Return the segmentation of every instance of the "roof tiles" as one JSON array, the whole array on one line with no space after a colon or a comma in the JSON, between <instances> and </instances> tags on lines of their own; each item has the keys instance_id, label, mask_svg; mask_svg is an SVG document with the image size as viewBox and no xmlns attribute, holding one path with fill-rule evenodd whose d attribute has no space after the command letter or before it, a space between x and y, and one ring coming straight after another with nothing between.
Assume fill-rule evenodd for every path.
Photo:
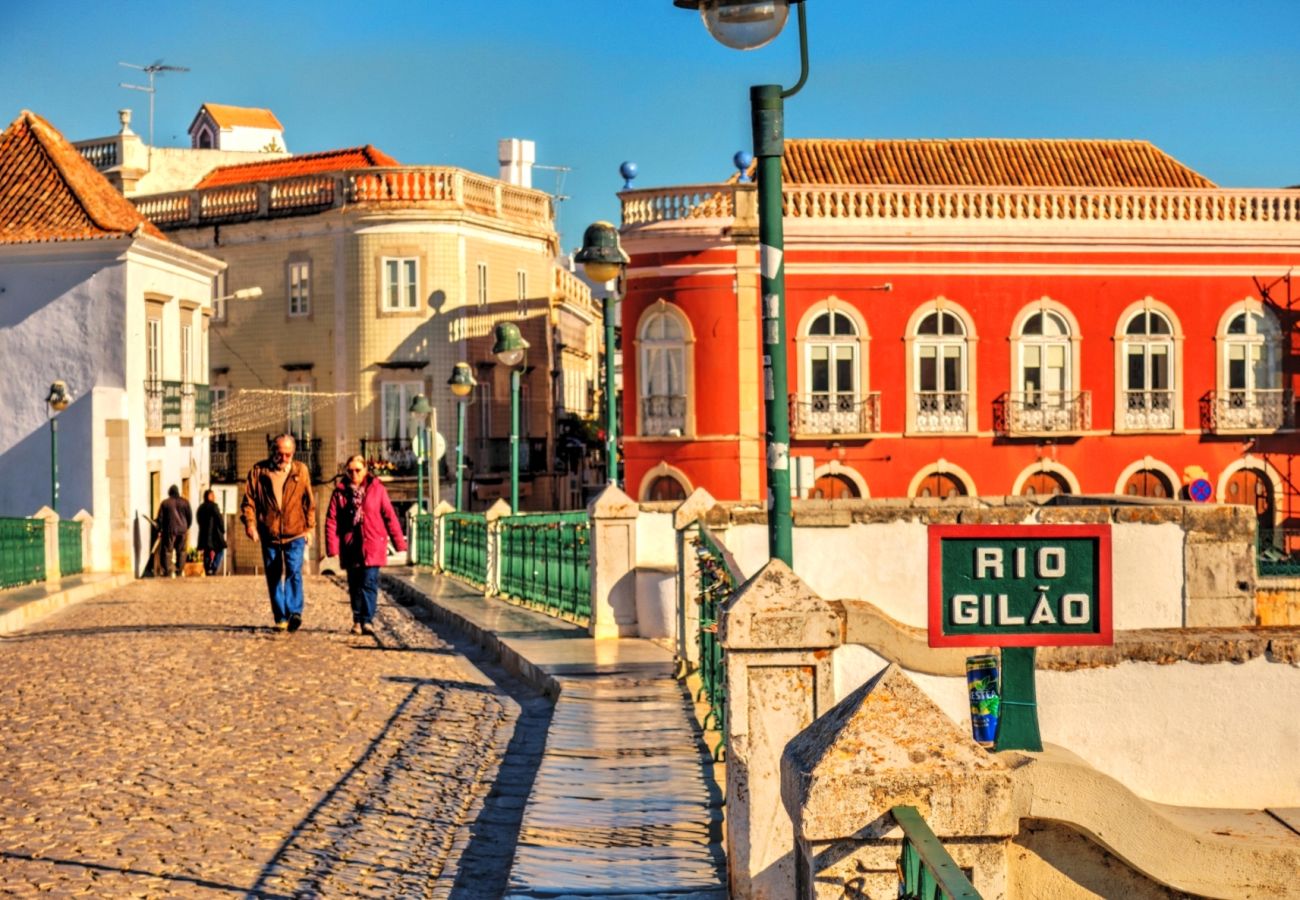
<instances>
[{"instance_id":1,"label":"roof tiles","mask_svg":"<svg viewBox=\"0 0 1300 900\"><path fill-rule=\"evenodd\" d=\"M126 236L141 230L147 235L166 240L156 227L146 219L47 121L26 109L0 135L0 244L102 239Z\"/></svg>"},{"instance_id":2,"label":"roof tiles","mask_svg":"<svg viewBox=\"0 0 1300 900\"><path fill-rule=\"evenodd\" d=\"M1160 188L1212 188L1217 185L1148 142L1132 140L971 139L938 140L851 140L787 139L781 174L787 184L851 184L941 186Z\"/></svg>"},{"instance_id":3,"label":"roof tiles","mask_svg":"<svg viewBox=\"0 0 1300 900\"><path fill-rule=\"evenodd\" d=\"M240 107L213 103L204 103L200 109L200 114L204 109L221 129L240 127L245 127L276 130L283 131L283 126L269 109Z\"/></svg>"},{"instance_id":4,"label":"roof tiles","mask_svg":"<svg viewBox=\"0 0 1300 900\"><path fill-rule=\"evenodd\" d=\"M267 161L220 167L207 174L195 187L200 189L255 182L305 175L375 167L388 167L400 165L396 160L371 145L361 147L306 154Z\"/></svg>"}]
</instances>

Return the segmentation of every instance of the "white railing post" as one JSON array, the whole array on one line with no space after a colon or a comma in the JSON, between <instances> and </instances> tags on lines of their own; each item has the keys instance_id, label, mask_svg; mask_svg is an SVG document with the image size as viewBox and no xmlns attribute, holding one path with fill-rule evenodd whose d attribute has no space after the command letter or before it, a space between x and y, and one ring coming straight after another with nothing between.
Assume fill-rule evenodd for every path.
<instances>
[{"instance_id":1,"label":"white railing post","mask_svg":"<svg viewBox=\"0 0 1300 900\"><path fill-rule=\"evenodd\" d=\"M44 506L31 517L43 521L44 529L44 545L45 581L50 582L61 578L58 532L59 515L50 507Z\"/></svg>"},{"instance_id":2,"label":"white railing post","mask_svg":"<svg viewBox=\"0 0 1300 900\"><path fill-rule=\"evenodd\" d=\"M589 631L597 640L637 634L636 604L636 524L640 506L614 485L608 485L588 506L588 515L591 521L590 603L591 609Z\"/></svg>"},{"instance_id":3,"label":"white railing post","mask_svg":"<svg viewBox=\"0 0 1300 900\"><path fill-rule=\"evenodd\" d=\"M434 509L432 519L432 548L433 552L432 567L435 573L443 571L445 567L445 517L448 513L455 512L455 508L445 500L440 500Z\"/></svg>"},{"instance_id":4,"label":"white railing post","mask_svg":"<svg viewBox=\"0 0 1300 900\"><path fill-rule=\"evenodd\" d=\"M500 592L501 553L501 520L512 515L509 503L499 497L485 513L487 537L487 548L486 571L484 592L485 596L494 596Z\"/></svg>"},{"instance_id":5,"label":"white railing post","mask_svg":"<svg viewBox=\"0 0 1300 900\"><path fill-rule=\"evenodd\" d=\"M85 509L81 509L71 518L81 524L81 549L82 569L83 573L93 571L92 542L92 535L94 520L93 516Z\"/></svg>"}]
</instances>

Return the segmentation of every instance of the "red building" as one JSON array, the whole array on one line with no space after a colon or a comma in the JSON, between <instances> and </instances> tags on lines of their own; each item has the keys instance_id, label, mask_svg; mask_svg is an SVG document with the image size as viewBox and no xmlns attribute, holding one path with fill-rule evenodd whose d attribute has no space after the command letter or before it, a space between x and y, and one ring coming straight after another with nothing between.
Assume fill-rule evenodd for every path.
<instances>
[{"instance_id":1,"label":"red building","mask_svg":"<svg viewBox=\"0 0 1300 900\"><path fill-rule=\"evenodd\" d=\"M901 497L1073 493L1175 496L1197 477L1209 480L1213 501L1254 503L1268 526L1298 525L1295 420L1300 288L1290 275L1300 261L1300 190L1240 190L1220 188L1146 142L1049 140L872 141L789 140L783 163L792 468L802 497ZM625 191L622 236L632 260L623 311L627 492L644 499L680 496L701 485L721 500L765 497L755 185L730 183Z\"/></svg>"}]
</instances>

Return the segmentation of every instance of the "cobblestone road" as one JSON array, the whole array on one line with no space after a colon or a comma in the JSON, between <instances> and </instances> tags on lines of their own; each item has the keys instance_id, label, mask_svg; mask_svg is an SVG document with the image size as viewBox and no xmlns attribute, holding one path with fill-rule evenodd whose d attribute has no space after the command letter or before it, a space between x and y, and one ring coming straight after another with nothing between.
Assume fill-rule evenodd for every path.
<instances>
[{"instance_id":1,"label":"cobblestone road","mask_svg":"<svg viewBox=\"0 0 1300 900\"><path fill-rule=\"evenodd\" d=\"M347 593L325 579L309 579L303 629L294 635L273 632L262 580L250 577L139 582L76 606L0 644L0 895L88 895L121 897L306 896L448 896L462 859L505 878L511 843L470 824L483 803L520 709L514 700L404 609L383 604L375 637L351 637ZM475 842L498 845L487 854Z\"/></svg>"}]
</instances>

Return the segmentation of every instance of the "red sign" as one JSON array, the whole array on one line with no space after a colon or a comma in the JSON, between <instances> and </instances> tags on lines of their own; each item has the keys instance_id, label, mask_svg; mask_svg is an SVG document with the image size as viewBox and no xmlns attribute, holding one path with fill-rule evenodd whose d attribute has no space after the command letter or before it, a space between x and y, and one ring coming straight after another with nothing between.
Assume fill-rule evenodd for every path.
<instances>
[{"instance_id":1,"label":"red sign","mask_svg":"<svg viewBox=\"0 0 1300 900\"><path fill-rule=\"evenodd\" d=\"M936 525L929 527L929 644L933 647L1020 647L1112 644L1111 559L1110 527L1105 525L998 525L982 526Z\"/></svg>"}]
</instances>

